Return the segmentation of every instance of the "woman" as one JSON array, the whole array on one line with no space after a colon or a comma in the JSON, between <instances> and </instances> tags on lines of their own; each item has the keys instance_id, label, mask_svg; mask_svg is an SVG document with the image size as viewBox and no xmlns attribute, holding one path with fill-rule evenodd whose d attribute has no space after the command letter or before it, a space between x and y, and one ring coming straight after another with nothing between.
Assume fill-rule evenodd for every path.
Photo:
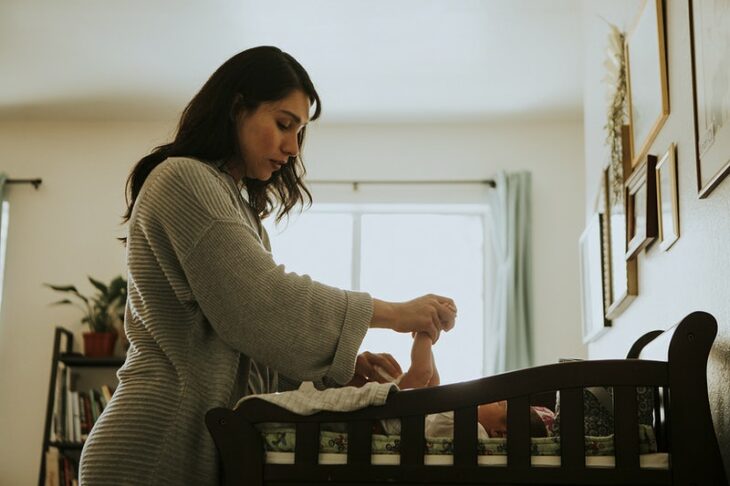
<instances>
[{"instance_id":1,"label":"woman","mask_svg":"<svg viewBox=\"0 0 730 486\"><path fill-rule=\"evenodd\" d=\"M131 345L124 366L118 371L119 387L85 443L80 464L80 484L215 484L219 481L216 451L204 424L204 414L213 407L231 407L246 391L254 367L258 392L286 389L306 379L326 387L370 379L371 368L377 364L397 374L401 369L388 355L356 354L369 327L389 328L399 332L425 332L436 342L440 331L452 328L456 311L452 299L429 295L404 303L383 302L363 293L336 289L286 271L272 260L268 238L260 222L278 207L277 219L281 219L297 204L312 200L301 179L305 172L299 155L313 104L312 120L320 116L320 100L305 70L289 55L273 47L257 47L240 53L221 65L184 110L173 142L159 147L139 161L128 178L127 251L129 294L124 329Z\"/></svg>"}]
</instances>

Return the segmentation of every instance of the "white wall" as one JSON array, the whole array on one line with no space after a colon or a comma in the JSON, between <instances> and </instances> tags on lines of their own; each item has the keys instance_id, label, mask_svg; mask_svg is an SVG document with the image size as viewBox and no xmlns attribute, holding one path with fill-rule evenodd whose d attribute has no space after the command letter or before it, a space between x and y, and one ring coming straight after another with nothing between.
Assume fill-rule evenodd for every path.
<instances>
[{"instance_id":1,"label":"white wall","mask_svg":"<svg viewBox=\"0 0 730 486\"><path fill-rule=\"evenodd\" d=\"M109 123L79 124L53 121L49 122L0 124L0 157L2 169L14 178L42 177L44 182L37 191L28 185L7 185L7 197L10 203L10 222L6 261L4 297L0 311L0 459L0 484L32 484L37 478L40 461L54 327L59 325L78 330L79 312L73 308L47 306L62 296L42 287L42 283L76 284L82 292L92 290L85 276L90 275L107 281L124 270L124 248L116 238L125 234L120 224L124 206L123 187L130 163L166 136L168 128L160 124L129 124Z\"/></svg>"},{"instance_id":2,"label":"white wall","mask_svg":"<svg viewBox=\"0 0 730 486\"><path fill-rule=\"evenodd\" d=\"M38 192L29 186L8 186L11 209L5 287L0 322L0 484L31 484L37 478L49 375L53 329L57 324L78 330L74 309L46 306L58 297L41 283L77 283L82 289L90 290L84 281L87 274L107 280L124 270L124 249L116 238L125 234L119 223L124 207L123 185L132 163L154 146L167 141L174 123L77 123L47 122L0 122L0 168L14 178L42 177L44 182ZM527 169L533 172L535 353L537 363L553 362L560 356L584 356L579 334L577 240L583 224L584 178L582 122L542 123L501 125L478 123L439 125L314 125L304 153L311 178L455 179L490 178L498 169Z\"/></svg>"},{"instance_id":3,"label":"white wall","mask_svg":"<svg viewBox=\"0 0 730 486\"><path fill-rule=\"evenodd\" d=\"M730 236L730 178L719 185L706 200L697 199L695 157L688 1L680 0L666 0L665 7L668 54L668 79L671 114L650 149L650 153L661 156L673 141L677 144L680 238L666 253L656 243L638 256L639 296L613 323L612 329L589 347L589 357L596 358L624 356L633 341L648 330L670 327L693 310L704 310L714 315L719 324L719 333L710 357L708 376L711 407L727 470L730 470L730 363L730 302L728 298L730 267L730 260L727 256L727 242ZM601 127L605 124L605 86L600 83L608 30L603 18L626 30L638 12L639 0L592 0L584 3L584 44L586 48L584 103L587 196L586 201L586 217L593 213L593 204L602 166L609 159L608 150L603 145L604 135Z\"/></svg>"}]
</instances>

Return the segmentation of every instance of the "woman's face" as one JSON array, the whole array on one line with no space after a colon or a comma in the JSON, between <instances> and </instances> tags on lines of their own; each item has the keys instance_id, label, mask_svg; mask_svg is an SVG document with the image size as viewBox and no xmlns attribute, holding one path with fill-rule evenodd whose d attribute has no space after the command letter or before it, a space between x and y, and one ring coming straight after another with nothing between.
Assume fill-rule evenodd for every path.
<instances>
[{"instance_id":1,"label":"woman's face","mask_svg":"<svg viewBox=\"0 0 730 486\"><path fill-rule=\"evenodd\" d=\"M289 162L289 157L296 157L299 152L299 147L297 137L302 128L309 122L309 98L300 90L295 90L286 97L280 100L272 102L264 102L252 113L243 112L237 118L237 129L239 148L243 158L242 176L263 181L269 180L273 173Z\"/></svg>"}]
</instances>

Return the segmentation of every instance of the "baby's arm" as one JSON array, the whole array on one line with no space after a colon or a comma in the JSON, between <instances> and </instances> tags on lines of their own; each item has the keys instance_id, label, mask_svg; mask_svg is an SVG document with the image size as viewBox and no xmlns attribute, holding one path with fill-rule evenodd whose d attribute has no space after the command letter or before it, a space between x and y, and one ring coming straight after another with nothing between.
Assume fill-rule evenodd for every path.
<instances>
[{"instance_id":1,"label":"baby's arm","mask_svg":"<svg viewBox=\"0 0 730 486\"><path fill-rule=\"evenodd\" d=\"M432 353L432 341L428 334L424 333L417 333L414 338L411 353L411 364L409 369L402 377L399 383L400 389L417 388L421 388L438 384L439 379ZM434 376L436 381L434 384Z\"/></svg>"}]
</instances>

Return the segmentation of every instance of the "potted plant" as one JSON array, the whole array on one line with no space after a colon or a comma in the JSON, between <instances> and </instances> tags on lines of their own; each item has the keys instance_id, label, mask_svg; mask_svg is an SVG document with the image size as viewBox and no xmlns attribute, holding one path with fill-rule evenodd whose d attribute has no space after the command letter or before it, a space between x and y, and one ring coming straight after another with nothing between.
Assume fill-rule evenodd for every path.
<instances>
[{"instance_id":1,"label":"potted plant","mask_svg":"<svg viewBox=\"0 0 730 486\"><path fill-rule=\"evenodd\" d=\"M70 294L75 300L65 298L51 305L73 305L81 309L84 313L81 323L89 326L89 332L83 333L84 343L84 355L91 357L97 357L112 356L118 333L115 322L123 322L127 291L127 281L119 275L107 285L91 277L87 277L97 291L94 295L88 296L81 294L74 285L59 285L43 284L56 291Z\"/></svg>"}]
</instances>

